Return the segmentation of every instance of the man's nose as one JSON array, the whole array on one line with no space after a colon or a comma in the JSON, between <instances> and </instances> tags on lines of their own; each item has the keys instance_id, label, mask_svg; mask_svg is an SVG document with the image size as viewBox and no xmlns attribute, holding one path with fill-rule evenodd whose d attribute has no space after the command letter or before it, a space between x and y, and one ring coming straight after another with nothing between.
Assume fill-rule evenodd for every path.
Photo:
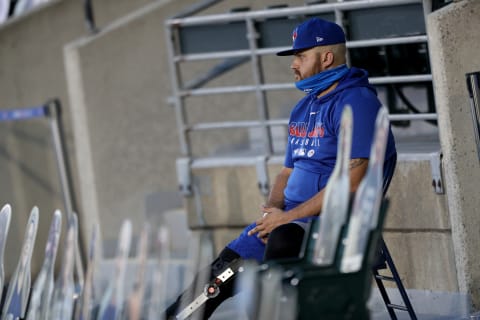
<instances>
[{"instance_id":1,"label":"man's nose","mask_svg":"<svg viewBox=\"0 0 480 320\"><path fill-rule=\"evenodd\" d=\"M293 59L290 65L290 68L293 70L297 70L298 68L298 64L296 63L296 59Z\"/></svg>"}]
</instances>

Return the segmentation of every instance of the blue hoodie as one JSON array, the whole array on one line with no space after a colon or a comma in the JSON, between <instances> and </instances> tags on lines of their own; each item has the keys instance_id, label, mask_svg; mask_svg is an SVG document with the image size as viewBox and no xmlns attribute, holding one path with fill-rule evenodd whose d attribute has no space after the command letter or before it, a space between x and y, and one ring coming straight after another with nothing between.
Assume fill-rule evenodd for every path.
<instances>
[{"instance_id":1,"label":"blue hoodie","mask_svg":"<svg viewBox=\"0 0 480 320\"><path fill-rule=\"evenodd\" d=\"M376 117L381 104L377 98L375 89L368 83L367 72L357 68L351 68L349 72L339 83L335 89L318 99L314 94L308 95L298 102L291 113L289 125L289 136L284 165L293 169L284 191L285 199L285 212L308 200L325 187L335 165L337 152L337 138L339 134L341 114L345 105L350 105L353 112L353 130L351 158L369 158L371 144L373 139ZM226 246L245 259L253 259L262 262L265 245L254 235L248 237L248 232L257 224L253 223L244 229L240 235ZM396 152L393 136L390 130L385 158L384 173L384 181L387 186L392 176L396 161ZM295 220L303 222L307 222L317 216Z\"/></svg>"},{"instance_id":2,"label":"blue hoodie","mask_svg":"<svg viewBox=\"0 0 480 320\"><path fill-rule=\"evenodd\" d=\"M288 144L284 163L285 167L293 169L284 192L285 200L285 210L291 209L309 199L326 186L328 179L332 173L335 166L341 115L345 106L350 105L353 112L353 129L351 158L369 158L371 144L373 140L376 116L381 104L377 97L375 89L369 84L367 71L352 67L344 78L340 80L336 88L327 94L319 98L312 94L306 96L295 106L290 115ZM385 158L388 162L396 153L394 138L390 130Z\"/></svg>"}]
</instances>

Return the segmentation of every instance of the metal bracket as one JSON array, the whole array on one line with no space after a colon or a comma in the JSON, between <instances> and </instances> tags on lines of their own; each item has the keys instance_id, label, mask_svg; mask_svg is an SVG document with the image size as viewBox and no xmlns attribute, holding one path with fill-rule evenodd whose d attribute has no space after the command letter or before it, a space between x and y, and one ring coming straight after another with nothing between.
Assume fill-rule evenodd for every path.
<instances>
[{"instance_id":1,"label":"metal bracket","mask_svg":"<svg viewBox=\"0 0 480 320\"><path fill-rule=\"evenodd\" d=\"M430 162L432 177L432 186L437 194L444 194L444 186L442 174L442 160L443 154L440 152L435 152L430 155Z\"/></svg>"},{"instance_id":2,"label":"metal bracket","mask_svg":"<svg viewBox=\"0 0 480 320\"><path fill-rule=\"evenodd\" d=\"M467 80L467 86L469 94L471 106L471 114L473 123L474 135L477 148L477 155L480 162L480 70L479 72L469 73L466 74Z\"/></svg>"},{"instance_id":3,"label":"metal bracket","mask_svg":"<svg viewBox=\"0 0 480 320\"><path fill-rule=\"evenodd\" d=\"M263 195L266 196L269 194L269 181L267 163L267 157L265 156L260 156L256 158L256 171L257 175L258 187Z\"/></svg>"},{"instance_id":4,"label":"metal bracket","mask_svg":"<svg viewBox=\"0 0 480 320\"><path fill-rule=\"evenodd\" d=\"M191 167L191 159L187 157L185 158L177 158L176 160L177 180L178 178L179 190L183 196L187 197L192 195L192 190Z\"/></svg>"}]
</instances>

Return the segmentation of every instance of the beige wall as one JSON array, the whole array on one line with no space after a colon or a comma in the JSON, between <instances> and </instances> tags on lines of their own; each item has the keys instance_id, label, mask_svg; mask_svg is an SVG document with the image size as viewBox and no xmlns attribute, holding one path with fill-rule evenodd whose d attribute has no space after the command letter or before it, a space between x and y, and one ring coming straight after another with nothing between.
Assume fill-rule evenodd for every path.
<instances>
[{"instance_id":1,"label":"beige wall","mask_svg":"<svg viewBox=\"0 0 480 320\"><path fill-rule=\"evenodd\" d=\"M424 159L418 156L414 160L408 155L400 154L395 173L390 186L387 196L390 200L383 236L395 263L404 285L408 288L449 292L458 292L450 223L446 202L446 195L435 193L431 183L432 177L430 161L425 153Z\"/></svg>"},{"instance_id":2,"label":"beige wall","mask_svg":"<svg viewBox=\"0 0 480 320\"><path fill-rule=\"evenodd\" d=\"M93 1L95 17L100 33L92 37L88 35L85 26L82 2L71 0L50 2L23 16L11 20L0 27L0 84L2 101L0 108L14 108L37 105L52 97L59 97L64 107L63 117L81 225L87 225L81 232L84 239L89 233L88 224L98 220L85 221L96 215L88 212L105 212L104 227L108 241L114 242L118 225L123 217L133 216L136 225L145 217L145 201L160 205L150 210L149 217L155 219L159 212L181 204L177 191L174 160L179 150L173 111L165 101L170 93L168 69L164 48L163 19L191 5L194 1L176 1L174 5L162 8L167 1L138 0L132 1L104 0ZM16 240L7 242L7 252L17 252L29 211L34 204L39 206L41 214L37 248L34 252L34 261L43 259L43 246L53 210L57 208L64 209L49 128L43 120L35 120L16 124L3 123L0 127L0 170L2 182L0 186L0 203L12 203L14 214L10 233L18 236ZM64 45L71 43L70 49L78 44L77 62L64 61ZM72 112L70 101L86 106L90 119ZM78 73L70 76L70 94L67 89L66 68L69 64L79 66ZM246 5L256 9L264 8L264 2L252 1L239 1L238 6ZM224 3L209 10L209 12L227 12L231 5ZM122 18L128 13L149 4L153 5L128 17ZM75 138L72 120L82 122ZM14 258L7 261L7 273L13 268Z\"/></svg>"},{"instance_id":3,"label":"beige wall","mask_svg":"<svg viewBox=\"0 0 480 320\"><path fill-rule=\"evenodd\" d=\"M65 46L65 61L76 156L79 193L82 209L83 229L84 237L88 235L91 224L100 221L108 256L114 248L121 220L132 218L135 232L146 218L153 224L160 224L162 211L182 206L175 169L175 160L180 151L174 109L167 102L170 94L170 71L168 63L164 31L164 20L190 5L192 1L156 1L116 21L95 36L80 38ZM258 117L253 95L238 95L220 96L188 101L187 106L190 110L189 118L191 122L205 121L232 120L252 120ZM205 137L200 133L193 136L192 140L196 150L204 154L217 154L223 146L232 147L248 143L248 132L228 132L217 132ZM231 73L215 80L216 85L235 82L250 83L252 79L251 68L248 63ZM184 78L194 78L214 64L201 62L189 65L181 72ZM226 12L232 5L226 2L209 10L209 12ZM272 1L259 2L249 1L253 8ZM153 208L147 204L151 201L159 205ZM280 61L273 64L278 68Z\"/></svg>"},{"instance_id":4,"label":"beige wall","mask_svg":"<svg viewBox=\"0 0 480 320\"><path fill-rule=\"evenodd\" d=\"M471 31L480 29L480 2L476 0L465 0L456 2L432 14L428 18L429 46L432 53L431 57L436 103L439 120L441 144L444 155L444 167L445 171L447 200L452 230L452 236L459 289L472 295L474 306L478 309L480 305L480 268L478 268L478 254L480 250L479 234L480 218L480 199L478 192L480 177L480 164L478 160L471 118L469 101L465 78L466 73L480 71L480 33Z\"/></svg>"},{"instance_id":5,"label":"beige wall","mask_svg":"<svg viewBox=\"0 0 480 320\"><path fill-rule=\"evenodd\" d=\"M39 105L54 97L60 98L64 107L64 119L66 126L66 138L70 152L74 151L70 121L70 115L63 58L63 46L68 42L86 34L83 18L83 1L65 0L51 2L29 13L11 20L0 26L0 109L15 108ZM11 203L14 209L6 251L16 257L20 246L29 212L33 205L40 207L40 222L32 267L36 269L43 258L46 234L55 208L63 209L63 203L48 124L41 120L33 120L20 123L0 123L0 204ZM99 0L94 3L99 28L103 28L111 21L152 0ZM7 276L16 264L16 258L5 260Z\"/></svg>"},{"instance_id":6,"label":"beige wall","mask_svg":"<svg viewBox=\"0 0 480 320\"><path fill-rule=\"evenodd\" d=\"M163 20L185 6L188 1L178 1L167 3L160 1L147 6L121 19L98 35L77 40L67 45L65 49L65 60L71 109L78 168L78 180L81 202L84 206L83 215L83 233L87 235L92 223L100 222L104 240L108 243L115 243L122 220L130 217L134 224L134 229L138 230L145 218L145 203L147 197L156 195L166 201L172 201L176 208L182 204L176 192L175 159L179 151L174 112L166 103L169 92L168 66L165 62Z\"/></svg>"},{"instance_id":7,"label":"beige wall","mask_svg":"<svg viewBox=\"0 0 480 320\"><path fill-rule=\"evenodd\" d=\"M458 292L455 261L453 249L450 223L446 206L445 195L435 193L431 185L431 173L430 162L427 155L414 160L409 156L401 155L387 196L391 200L385 225L384 238L405 286L409 288L449 292ZM190 227L201 228L197 214L202 214L208 227L215 227L215 248L218 252L223 248L221 241L224 245L237 236L241 230L240 226L249 224L260 217L260 205L265 200L257 186L257 178L254 164L243 164L194 168L192 182L197 192L193 197L187 198L186 205ZM280 158L275 158L268 166L269 176L272 182L281 167Z\"/></svg>"}]
</instances>

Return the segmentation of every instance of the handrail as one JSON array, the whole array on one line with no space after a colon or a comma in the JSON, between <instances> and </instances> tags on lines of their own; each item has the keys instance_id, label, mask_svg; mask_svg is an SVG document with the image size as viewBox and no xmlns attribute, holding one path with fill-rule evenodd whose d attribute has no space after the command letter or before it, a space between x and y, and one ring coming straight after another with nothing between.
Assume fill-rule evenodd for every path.
<instances>
[{"instance_id":1,"label":"handrail","mask_svg":"<svg viewBox=\"0 0 480 320\"><path fill-rule=\"evenodd\" d=\"M261 19L300 15L310 15L313 13L318 13L331 12L337 10L341 11L379 7L386 7L407 4L421 4L423 0L360 0L353 2L343 2L322 4L291 8L291 7L276 9L261 10L249 12L244 12L210 15L194 17L171 19L165 21L166 26L196 26L209 24L213 21L218 22L231 22L252 19Z\"/></svg>"},{"instance_id":2,"label":"handrail","mask_svg":"<svg viewBox=\"0 0 480 320\"><path fill-rule=\"evenodd\" d=\"M196 61L203 60L228 58L247 57L251 55L252 53L258 55L271 55L283 50L289 49L289 47L273 47L271 48L264 48L253 50L246 49L242 50L234 50L217 52L194 54L183 54L175 55L174 60L176 62ZM353 48L378 46L406 44L419 43L425 43L429 40L426 35L419 35L417 36L393 37L392 38L376 39L361 40L347 41L346 44L347 48Z\"/></svg>"},{"instance_id":3,"label":"handrail","mask_svg":"<svg viewBox=\"0 0 480 320\"><path fill-rule=\"evenodd\" d=\"M276 119L264 121L255 120L247 121L234 121L212 122L208 122L200 123L188 126L184 129L191 131L197 131L217 129L228 129L247 128L269 126L283 126L288 125L288 119ZM418 114L395 114L387 116L391 122L400 121L408 121L431 120L437 120L438 118L437 113L422 113Z\"/></svg>"},{"instance_id":4,"label":"handrail","mask_svg":"<svg viewBox=\"0 0 480 320\"><path fill-rule=\"evenodd\" d=\"M291 89L295 88L294 83L271 83L257 86L253 85L246 85L230 86L184 90L179 91L180 96L184 97L193 96L202 96L216 94L243 93L246 92L253 92L257 90L267 91ZM421 74L419 75L393 76L375 77L368 78L371 84L381 84L404 83L425 82L432 81L432 74Z\"/></svg>"},{"instance_id":5,"label":"handrail","mask_svg":"<svg viewBox=\"0 0 480 320\"><path fill-rule=\"evenodd\" d=\"M60 101L57 99L53 99L42 105L24 108L4 109L0 109L0 123L2 122L23 121L38 118L43 118L48 119L52 136L53 147L54 149L61 186L64 203L67 214L70 218L77 208L73 190L72 178L68 162L68 156L66 152L66 147L64 139L63 122L62 123L61 113L62 109Z\"/></svg>"}]
</instances>

